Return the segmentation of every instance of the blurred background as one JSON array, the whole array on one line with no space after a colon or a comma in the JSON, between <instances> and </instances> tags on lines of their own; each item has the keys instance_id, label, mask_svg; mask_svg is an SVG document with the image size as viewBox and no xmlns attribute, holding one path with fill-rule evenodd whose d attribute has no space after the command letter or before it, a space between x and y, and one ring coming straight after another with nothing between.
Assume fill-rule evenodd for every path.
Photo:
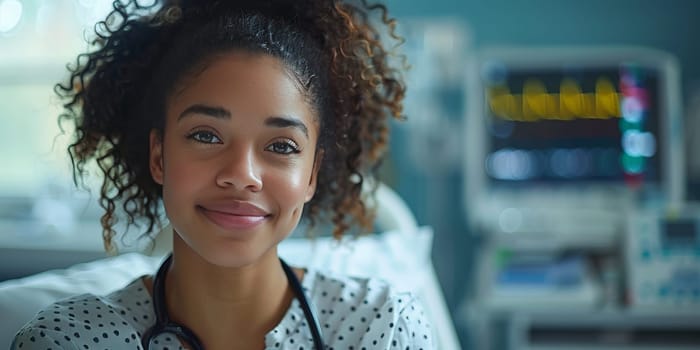
<instances>
[{"instance_id":1,"label":"blurred background","mask_svg":"<svg viewBox=\"0 0 700 350\"><path fill-rule=\"evenodd\" d=\"M390 155L383 167L384 180L402 196L420 223L434 228L433 261L463 349L700 349L700 173L699 140L700 129L700 2L692 0L655 1L651 0L489 0L384 0L406 41L402 48L412 68L406 77L409 88L405 106L406 122L393 124ZM88 47L85 40L93 23L110 11L110 0L0 0L0 247L3 260L19 262L0 266L0 281L103 256L94 199L88 192L75 190L64 149L70 139L61 135L57 119L60 109L51 87L65 76L65 65ZM29 263L20 263L29 250L41 257ZM95 232L76 237L73 232Z\"/></svg>"}]
</instances>

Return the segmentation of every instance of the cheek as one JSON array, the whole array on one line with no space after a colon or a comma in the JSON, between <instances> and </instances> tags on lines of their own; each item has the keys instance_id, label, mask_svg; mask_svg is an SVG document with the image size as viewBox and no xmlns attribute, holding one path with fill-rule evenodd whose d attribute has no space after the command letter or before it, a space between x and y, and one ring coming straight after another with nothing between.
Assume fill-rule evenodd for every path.
<instances>
[{"instance_id":1,"label":"cheek","mask_svg":"<svg viewBox=\"0 0 700 350\"><path fill-rule=\"evenodd\" d=\"M188 193L194 190L203 183L202 177L209 173L206 171L201 171L201 166L194 161L178 155L179 150L174 147L170 147L165 149L163 169L164 180L163 185L164 196L166 192L173 192L170 196L181 194Z\"/></svg>"},{"instance_id":2,"label":"cheek","mask_svg":"<svg viewBox=\"0 0 700 350\"><path fill-rule=\"evenodd\" d=\"M172 157L167 159L165 163L165 172L166 182L179 183L187 183L189 179L197 176L198 172L194 171L192 167L192 163L190 162L179 161L176 157Z\"/></svg>"},{"instance_id":3,"label":"cheek","mask_svg":"<svg viewBox=\"0 0 700 350\"><path fill-rule=\"evenodd\" d=\"M172 213L170 214L179 212L179 204L183 204L186 197L192 192L191 187L191 183L196 183L191 177L191 172L185 171L175 166L172 162L168 163L166 162L164 169L164 179L162 188L163 198L163 203L167 212Z\"/></svg>"},{"instance_id":4,"label":"cheek","mask_svg":"<svg viewBox=\"0 0 700 350\"><path fill-rule=\"evenodd\" d=\"M304 169L300 169L278 172L263 180L263 185L277 197L281 206L297 208L304 203L310 179L310 171L304 167Z\"/></svg>"}]
</instances>

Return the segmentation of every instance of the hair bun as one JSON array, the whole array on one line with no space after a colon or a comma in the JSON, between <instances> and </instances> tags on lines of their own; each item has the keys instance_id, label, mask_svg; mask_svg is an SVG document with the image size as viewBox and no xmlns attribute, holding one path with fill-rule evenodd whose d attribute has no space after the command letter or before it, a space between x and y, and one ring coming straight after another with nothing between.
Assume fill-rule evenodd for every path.
<instances>
[{"instance_id":1,"label":"hair bun","mask_svg":"<svg viewBox=\"0 0 700 350\"><path fill-rule=\"evenodd\" d=\"M320 2L301 0L165 0L164 5L161 11L161 16L164 16L165 22L174 23L181 20L189 23L210 20L221 16L239 13L250 14L259 14L265 17L282 21L306 33L323 47L326 42L323 34L324 30L318 27L317 13L327 13L329 7L333 7L334 0L327 0Z\"/></svg>"},{"instance_id":2,"label":"hair bun","mask_svg":"<svg viewBox=\"0 0 700 350\"><path fill-rule=\"evenodd\" d=\"M229 13L234 12L257 12L267 16L294 18L298 13L300 8L304 7L296 2L300 0L165 0L165 7L170 6L177 6L182 8L186 12L194 12L209 15L220 13L224 11Z\"/></svg>"}]
</instances>

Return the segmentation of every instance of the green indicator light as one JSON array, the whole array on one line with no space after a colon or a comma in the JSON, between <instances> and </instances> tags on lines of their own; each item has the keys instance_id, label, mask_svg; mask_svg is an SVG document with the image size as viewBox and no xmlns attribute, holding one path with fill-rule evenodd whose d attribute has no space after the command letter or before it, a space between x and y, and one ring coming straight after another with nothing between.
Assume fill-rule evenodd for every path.
<instances>
[{"instance_id":1,"label":"green indicator light","mask_svg":"<svg viewBox=\"0 0 700 350\"><path fill-rule=\"evenodd\" d=\"M510 250L504 249L500 249L495 252L494 256L495 264L498 268L501 268L507 265L507 263L511 260L512 256L512 252Z\"/></svg>"},{"instance_id":2,"label":"green indicator light","mask_svg":"<svg viewBox=\"0 0 700 350\"><path fill-rule=\"evenodd\" d=\"M641 120L634 122L629 121L624 118L620 118L619 123L619 128L621 133L623 133L626 131L636 130L641 131Z\"/></svg>"},{"instance_id":3,"label":"green indicator light","mask_svg":"<svg viewBox=\"0 0 700 350\"><path fill-rule=\"evenodd\" d=\"M627 154L622 154L622 166L626 173L631 174L641 174L645 167L646 159L643 157L639 157L631 156Z\"/></svg>"}]
</instances>

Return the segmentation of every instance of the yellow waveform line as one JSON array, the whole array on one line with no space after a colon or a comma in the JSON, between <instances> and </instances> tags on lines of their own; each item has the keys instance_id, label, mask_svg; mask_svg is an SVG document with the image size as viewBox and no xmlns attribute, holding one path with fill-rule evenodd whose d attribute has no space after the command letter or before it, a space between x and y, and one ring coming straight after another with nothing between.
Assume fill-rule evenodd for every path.
<instances>
[{"instance_id":1,"label":"yellow waveform line","mask_svg":"<svg viewBox=\"0 0 700 350\"><path fill-rule=\"evenodd\" d=\"M529 79L524 82L522 94L512 94L507 86L501 85L490 87L487 94L488 104L494 115L507 120L533 122L543 119L548 120L571 120L575 118L588 119L608 119L621 117L620 106L620 94L616 92L613 83L606 77L601 77L596 80L595 93L583 93L578 83L570 78L565 78L561 81L559 93L549 93L542 81L535 79Z\"/></svg>"}]
</instances>

